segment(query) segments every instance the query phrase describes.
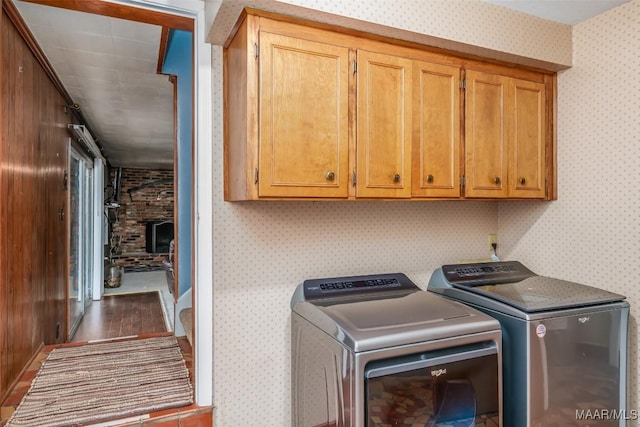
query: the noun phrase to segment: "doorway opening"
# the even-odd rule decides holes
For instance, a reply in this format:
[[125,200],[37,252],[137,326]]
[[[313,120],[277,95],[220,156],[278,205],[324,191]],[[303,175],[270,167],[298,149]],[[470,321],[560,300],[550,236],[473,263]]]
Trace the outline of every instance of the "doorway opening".
[[[185,113],[179,81],[193,79],[193,56],[188,63],[188,76],[177,76],[165,71],[165,62],[170,54],[173,31],[193,32],[194,19],[151,10],[107,2],[64,2],[48,0],[14,0],[15,4],[43,53],[52,65],[49,69],[67,90],[74,102],[69,106],[79,113],[106,159],[104,171],[95,171],[91,150],[83,150],[81,138],[69,145],[69,267],[67,297],[67,340],[71,340],[82,325],[84,316],[97,304],[118,294],[143,293],[124,289],[132,274],[148,275],[134,279],[133,287],[142,285],[142,290],[162,291],[168,332],[182,333],[176,310],[191,307],[191,211],[193,179],[190,165],[181,163],[181,159],[192,159],[193,141],[193,124],[191,101]],[[156,222],[173,223],[172,252],[167,244],[147,246],[146,226]],[[134,92],[136,98],[148,101],[150,113],[138,105],[135,111],[127,110],[127,103],[110,95],[118,89],[123,93]],[[162,98],[148,82],[148,74],[164,81],[171,97],[159,114],[157,107]],[[136,252],[122,253],[124,229],[133,229],[133,235],[142,240],[142,249]],[[122,169],[133,170],[144,182],[122,194]],[[92,202],[93,180],[98,178],[109,184],[99,196],[105,202],[97,209]],[[161,125],[148,125],[146,121],[161,113],[168,113],[169,134],[162,132]],[[148,58],[149,43],[141,42],[148,33],[157,34],[154,62]],[[169,137],[172,146],[163,152],[153,141]],[[136,60],[154,65],[149,72],[136,71]],[[139,212],[150,214],[146,219],[124,223],[123,217],[131,218]],[[120,286],[109,286],[114,271],[120,271]],[[98,250],[90,244],[100,235],[103,244]],[[102,220],[102,226],[97,226],[90,220],[98,215]],[[113,131],[127,128],[125,138]],[[193,87],[190,83],[187,96],[193,100]],[[123,54],[119,51],[123,45],[132,50]],[[169,264],[174,286],[168,283]],[[162,181],[164,189],[148,183]],[[49,26],[64,26],[57,33]],[[171,160],[162,163],[161,153]],[[110,126],[100,126],[104,120]],[[123,208],[127,196],[129,205]],[[150,240],[159,235],[151,233]],[[136,234],[138,225],[143,231]]]

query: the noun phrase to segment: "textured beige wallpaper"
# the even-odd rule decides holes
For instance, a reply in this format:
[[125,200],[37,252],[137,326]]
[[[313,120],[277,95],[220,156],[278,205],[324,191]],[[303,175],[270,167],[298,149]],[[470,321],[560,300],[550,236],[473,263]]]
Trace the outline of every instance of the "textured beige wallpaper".
[[294,16],[396,38],[417,42],[447,49],[556,70],[571,66],[571,27],[549,21],[479,0],[369,0],[222,0],[209,35],[209,41],[216,45],[224,44],[242,9],[248,6],[258,9]]
[[[213,46],[214,110],[212,121],[214,141],[214,265],[213,339],[214,347],[214,403],[216,407],[216,427],[290,426],[290,298],[297,284],[309,278],[393,272],[404,272],[424,289],[433,270],[441,265],[462,259],[487,257],[487,234],[498,230],[498,204],[494,202],[264,202],[228,203],[223,201],[222,145],[222,48]],[[475,0],[461,1],[378,1],[360,0],[325,1],[297,0],[296,4],[370,23],[421,32],[462,43],[558,63],[571,63],[570,27],[551,24]],[[212,33],[233,24],[242,5],[236,0],[224,2]],[[536,211],[549,205],[541,202],[527,205],[523,212]],[[254,6],[272,6],[284,3],[264,0],[250,2]],[[337,18],[336,23],[352,22],[346,18]]]
[[631,306],[629,368],[630,395],[628,408],[638,410],[640,406],[638,395],[638,317],[640,313],[640,191],[638,185],[640,181],[640,81],[636,75],[640,66],[640,0],[633,1],[574,27],[574,67],[559,75],[558,118],[558,201],[550,204],[522,203],[501,203],[499,210],[499,233],[502,249],[510,258],[519,259],[538,273],[584,283],[626,295]]

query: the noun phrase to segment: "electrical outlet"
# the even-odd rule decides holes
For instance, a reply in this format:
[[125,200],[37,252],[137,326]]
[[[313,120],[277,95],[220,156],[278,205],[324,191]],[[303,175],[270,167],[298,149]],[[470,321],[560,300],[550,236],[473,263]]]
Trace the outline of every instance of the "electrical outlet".
[[494,244],[497,245],[497,234],[488,234],[488,248],[490,252],[493,252],[494,250],[493,246]]

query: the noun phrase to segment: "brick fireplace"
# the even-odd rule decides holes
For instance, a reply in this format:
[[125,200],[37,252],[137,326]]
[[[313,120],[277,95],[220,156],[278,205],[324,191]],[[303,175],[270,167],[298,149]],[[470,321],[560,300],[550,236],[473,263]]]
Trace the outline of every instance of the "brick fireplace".
[[[113,262],[123,267],[125,272],[163,270],[162,260],[168,253],[148,253],[147,231],[148,223],[168,221],[173,221],[174,215],[174,203],[173,170],[121,169],[119,207],[114,209],[108,209],[109,213],[112,256]],[[111,183],[118,170],[114,169],[111,173]]]

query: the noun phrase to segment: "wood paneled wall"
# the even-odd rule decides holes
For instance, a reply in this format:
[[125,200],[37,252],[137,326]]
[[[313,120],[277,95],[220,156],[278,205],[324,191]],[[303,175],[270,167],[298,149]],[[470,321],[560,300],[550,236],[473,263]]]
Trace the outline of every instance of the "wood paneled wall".
[[0,157],[0,398],[3,398],[31,359],[43,345],[64,341],[67,327],[66,298],[68,240],[66,210],[67,193],[63,185],[68,161],[68,138],[67,124],[74,120],[66,113],[65,98],[59,93],[3,8],[0,25],[2,66],[0,76],[2,91]]

